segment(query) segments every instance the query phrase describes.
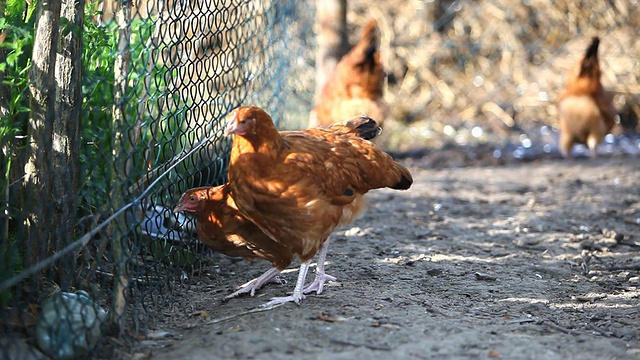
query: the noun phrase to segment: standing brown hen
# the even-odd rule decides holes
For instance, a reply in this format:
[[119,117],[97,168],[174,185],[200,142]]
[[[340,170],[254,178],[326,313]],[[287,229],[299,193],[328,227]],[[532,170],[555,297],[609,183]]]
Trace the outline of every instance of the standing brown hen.
[[[293,258],[292,249],[272,239],[263,232],[239,211],[230,193],[230,187],[226,184],[218,187],[200,187],[187,190],[180,198],[173,212],[183,211],[195,214],[198,239],[213,250],[232,257],[242,257],[248,260],[261,259],[271,262],[273,267],[259,277],[244,284],[238,290],[226,297],[228,299],[244,293],[254,294],[261,286],[273,280],[280,271],[290,264]],[[364,139],[372,139],[380,133],[381,129],[372,118],[360,116],[343,123],[335,124],[328,128],[304,130],[304,132],[321,137],[333,133],[360,137]],[[326,246],[320,251],[317,274],[323,274],[326,280],[335,280],[331,276],[324,274],[324,257],[326,256]],[[313,291],[323,292],[318,281],[303,290],[304,294]],[[284,139],[288,137],[289,132],[281,132]]]
[[364,28],[361,39],[338,63],[334,71],[322,89],[318,102],[311,112],[309,127],[325,126],[361,114],[365,114],[377,120],[381,127],[388,114],[388,106],[383,97],[383,91],[385,79],[385,73],[380,57],[379,47],[380,37],[376,20],[370,20]]
[[616,112],[611,95],[606,92],[601,83],[601,72],[598,59],[599,38],[594,36],[584,56],[570,71],[568,75],[566,89],[560,96],[558,105],[560,138],[559,147],[563,157],[571,157],[571,151],[574,144],[579,143],[588,145],[592,158],[596,156],[596,149],[606,134],[612,129]]
[[[234,134],[229,167],[229,185],[238,209],[267,235],[289,249],[301,259],[301,264],[297,282],[292,296],[272,299],[266,306],[292,301],[299,303],[304,297],[303,288],[310,261],[322,246],[325,252],[329,236],[337,227],[349,223],[363,210],[365,193],[372,189],[387,187],[394,189],[408,189],[413,181],[410,172],[369,141],[351,135],[336,133],[327,133],[321,136],[308,131],[290,131],[279,133],[269,115],[259,107],[250,106],[236,109],[226,129],[227,135]],[[307,289],[321,289],[328,277],[321,273],[316,273],[316,279]]]

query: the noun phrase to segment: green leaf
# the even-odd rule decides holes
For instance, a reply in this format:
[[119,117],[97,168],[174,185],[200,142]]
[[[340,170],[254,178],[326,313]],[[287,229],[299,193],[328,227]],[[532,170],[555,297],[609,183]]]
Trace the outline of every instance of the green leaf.
[[65,17],[61,17],[60,20],[60,25],[62,33],[65,36],[72,32],[73,34],[77,36],[81,33],[80,30],[79,26]]
[[17,63],[19,59],[20,53],[17,51],[15,51],[6,56],[6,63],[10,66],[16,66]]
[[6,17],[14,21],[15,22],[23,17],[26,4],[26,1],[22,0],[7,0],[6,5],[5,13]]

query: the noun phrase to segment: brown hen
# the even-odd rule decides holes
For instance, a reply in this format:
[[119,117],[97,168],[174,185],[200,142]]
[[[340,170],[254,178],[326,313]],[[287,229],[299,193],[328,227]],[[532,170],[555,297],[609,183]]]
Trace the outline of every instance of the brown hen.
[[322,89],[318,102],[311,112],[309,127],[326,126],[361,114],[365,114],[377,120],[381,127],[388,114],[388,106],[383,97],[383,91],[385,79],[385,73],[380,57],[379,48],[380,36],[376,20],[372,20],[364,27],[361,39],[338,63],[334,71]]
[[[242,214],[238,210],[234,200],[230,195],[230,187],[227,184],[215,187],[201,187],[188,190],[181,196],[173,212],[183,211],[195,214],[198,239],[213,250],[232,257],[242,257],[248,260],[261,259],[271,262],[273,267],[259,277],[244,284],[236,291],[226,297],[228,299],[244,293],[249,293],[253,296],[258,289],[265,284],[274,280],[277,274],[291,263],[293,256],[291,249],[265,235],[260,229]],[[356,136],[366,139],[372,139],[380,133],[381,129],[373,119],[361,116],[350,120],[345,123],[335,124],[328,128],[306,130],[306,132],[322,137],[332,133]],[[318,273],[324,273],[324,256],[326,256],[326,245],[320,252]],[[323,291],[315,286],[319,283],[304,289],[305,294],[311,291]],[[332,277],[325,274],[326,280],[336,280]],[[284,139],[288,136],[284,131]]]
[[[236,109],[226,129],[227,135],[234,134],[229,167],[229,185],[238,209],[267,235],[292,251],[301,261],[298,279],[292,296],[272,299],[266,306],[292,301],[299,303],[304,297],[303,288],[310,261],[322,247],[325,254],[329,235],[338,227],[349,223],[363,210],[365,193],[372,189],[387,187],[394,189],[408,189],[413,181],[410,172],[369,141],[352,135],[315,129],[310,130],[278,132],[271,117],[259,107],[250,106]],[[319,260],[315,281],[306,289],[321,292],[324,282],[333,278],[325,275]]]
[[606,92],[601,83],[601,72],[598,59],[599,38],[594,36],[584,56],[570,71],[568,75],[566,89],[560,96],[558,105],[560,137],[559,146],[561,154],[567,158],[571,157],[572,146],[577,143],[586,144],[592,157],[596,157],[596,149],[606,134],[610,132],[614,124],[616,112],[611,95]]

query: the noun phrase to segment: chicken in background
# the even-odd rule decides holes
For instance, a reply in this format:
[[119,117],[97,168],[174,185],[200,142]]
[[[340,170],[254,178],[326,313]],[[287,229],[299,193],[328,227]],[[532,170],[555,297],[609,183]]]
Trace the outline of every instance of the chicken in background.
[[[200,241],[215,251],[233,257],[241,257],[247,260],[262,259],[271,262],[273,267],[259,277],[244,284],[236,291],[225,298],[228,299],[244,293],[250,293],[252,297],[257,290],[267,283],[277,281],[276,276],[291,263],[293,258],[292,248],[272,239],[239,211],[231,194],[228,183],[217,187],[200,187],[187,190],[180,198],[173,212],[186,212],[195,214],[197,236]],[[350,120],[345,123],[335,124],[328,128],[304,130],[306,133],[322,137],[332,133],[360,137],[364,139],[372,139],[380,133],[381,129],[374,120],[364,116],[360,116]],[[323,273],[324,257],[327,251],[323,251],[318,262],[319,272]],[[307,293],[313,291],[322,292],[322,288],[314,287],[305,288],[302,293]],[[284,139],[288,138],[287,132],[281,132]],[[327,280],[332,280],[336,279],[325,274]]]
[[[325,282],[335,279],[324,273],[324,262],[331,233],[338,227],[349,223],[363,211],[365,203],[364,194],[373,189],[387,187],[394,189],[408,189],[413,181],[410,172],[369,141],[356,136],[327,131],[318,133],[318,129],[278,132],[271,117],[259,107],[250,106],[236,109],[225,131],[227,135],[234,134],[229,167],[229,182],[232,196],[239,210],[271,238],[283,245],[300,258],[301,264],[296,284],[292,295],[273,299],[262,306],[271,306],[292,301],[299,304],[306,292],[321,292]],[[316,276],[312,284],[303,289],[310,261],[320,251]]]
[[599,38],[594,36],[584,56],[570,71],[568,75],[566,89],[560,96],[558,105],[560,137],[559,144],[560,151],[563,157],[570,158],[573,145],[578,143],[587,145],[592,157],[597,156],[596,149],[602,140],[611,130],[615,121],[616,110],[613,104],[613,98],[603,87],[600,80],[601,74],[598,57]]
[[383,98],[383,89],[385,81],[385,72],[380,57],[379,49],[380,35],[376,20],[372,20],[364,27],[361,40],[345,55],[341,58],[332,74],[322,89],[318,102],[312,110],[310,116],[309,127],[326,126],[361,114],[365,114],[377,120],[381,127],[389,112],[388,105]]

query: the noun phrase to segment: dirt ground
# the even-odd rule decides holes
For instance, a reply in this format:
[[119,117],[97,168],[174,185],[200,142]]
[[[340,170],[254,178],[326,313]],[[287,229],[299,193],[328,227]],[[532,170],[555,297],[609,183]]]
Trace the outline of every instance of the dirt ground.
[[259,305],[294,288],[296,270],[283,273],[288,283],[267,285],[254,298],[247,296],[223,302],[223,297],[244,281],[259,275],[270,266],[265,262],[243,262],[215,254],[216,265],[166,311],[154,330],[134,349],[133,358],[174,359],[451,359],[455,358],[550,359],[640,359],[640,158],[619,156],[599,159],[547,160],[498,166],[480,166],[434,170],[423,161],[408,161],[416,180],[410,191],[371,191],[369,211],[350,227],[334,233],[326,272],[339,278],[320,295],[309,294],[300,306],[291,303],[265,311]]

